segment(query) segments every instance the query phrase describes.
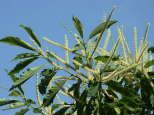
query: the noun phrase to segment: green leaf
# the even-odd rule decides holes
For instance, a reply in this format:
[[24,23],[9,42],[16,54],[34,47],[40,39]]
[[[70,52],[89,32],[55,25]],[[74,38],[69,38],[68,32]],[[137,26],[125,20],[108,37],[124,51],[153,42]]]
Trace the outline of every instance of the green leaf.
[[73,16],[72,19],[75,27],[78,32],[83,39],[83,27],[80,21],[77,17]]
[[147,62],[144,66],[145,68],[149,68],[150,66],[154,65],[154,60],[151,60]]
[[1,110],[7,110],[19,108],[25,106],[26,104],[22,102],[18,102],[11,104],[7,107]]
[[148,52],[154,53],[154,46],[153,46],[149,48],[148,47]]
[[16,90],[14,90],[8,95],[11,96],[22,96],[20,92]]
[[107,29],[114,24],[118,22],[119,21],[113,20],[111,21],[102,23],[95,28],[91,33],[89,37],[89,39],[90,39],[100,33],[105,31]]
[[37,57],[31,57],[33,58],[25,59],[25,60],[18,63],[9,73],[10,74],[14,74],[19,72],[31,63],[35,60],[39,58]]
[[[99,56],[95,57],[95,60],[100,61],[104,63],[106,63],[110,58],[110,56]],[[112,61],[117,61],[119,58],[119,56],[114,56],[112,59]]]
[[0,39],[0,42],[12,45],[21,47],[27,49],[34,51],[36,50],[31,46],[31,45],[17,37],[11,36],[7,36],[9,37],[6,37],[2,39]]
[[[78,56],[77,56],[72,59],[82,64],[83,62],[82,58]],[[76,69],[79,69],[79,66],[77,64],[73,63]]]
[[42,113],[42,110],[39,108],[33,108],[33,113]]
[[41,48],[41,45],[37,37],[32,30],[32,29],[23,25],[20,25],[20,27],[24,29],[31,37]]
[[79,100],[84,103],[86,103],[87,93],[88,95],[88,90],[86,88],[82,93]]
[[0,106],[1,106],[9,104],[18,102],[18,100],[12,99],[0,99]]
[[84,47],[80,44],[76,44],[72,49],[74,53],[75,52],[79,50],[82,50],[83,48]]
[[26,99],[25,101],[26,105],[36,104],[36,102],[31,99]]
[[149,77],[154,78],[154,71],[149,71],[151,72],[148,72]]
[[25,109],[22,109],[19,111],[14,114],[16,115],[23,115],[29,111],[29,109],[27,108],[23,108]]
[[154,94],[152,94],[151,93],[150,100],[152,107],[154,107]]
[[57,109],[61,106],[58,104],[52,104],[51,111],[52,112],[57,110],[55,109]]
[[96,96],[96,95],[98,91],[99,85],[98,84],[95,86],[93,86],[89,88],[88,92],[90,95],[91,96]]
[[43,76],[47,77],[54,76],[56,73],[57,69],[56,68],[52,68],[50,69],[45,69],[42,71],[41,71],[40,75]]
[[[16,77],[16,75],[12,74],[8,74],[8,75],[14,83],[16,81],[20,78]],[[18,88],[23,95],[24,95],[24,92],[21,86],[18,86]],[[7,69],[6,72],[8,73]]]
[[62,108],[55,113],[54,115],[65,115],[65,112],[71,107],[64,107]]
[[38,84],[39,91],[41,94],[45,94],[46,92],[46,90],[51,80],[56,73],[56,71],[53,67],[53,69],[44,69],[41,73],[41,75],[46,76],[42,79],[41,80],[41,81],[39,85]]
[[115,81],[110,81],[107,83],[109,88],[113,89],[114,91],[119,92],[122,96],[131,97],[132,96],[133,97],[134,95],[134,98],[137,94],[137,92],[135,92],[135,89],[128,87],[124,87],[119,83]]
[[80,95],[80,89],[81,81],[79,80],[71,86],[68,90],[69,92],[72,91],[73,91],[73,94],[77,99]]
[[55,83],[55,86],[51,87],[48,92],[45,96],[43,100],[43,102],[42,106],[46,106],[50,105],[53,101],[56,95],[63,86],[65,84],[66,80],[60,80],[60,81]]
[[14,59],[11,60],[14,61],[27,58],[38,57],[39,55],[35,53],[20,53],[22,54],[18,54]]
[[10,89],[11,90],[19,86],[20,86],[33,76],[37,71],[43,67],[44,66],[38,66],[34,67],[28,70],[22,75],[21,76],[16,82],[15,80],[15,82]]
[[119,107],[114,107],[115,112],[116,110],[117,115],[120,115],[121,111]]

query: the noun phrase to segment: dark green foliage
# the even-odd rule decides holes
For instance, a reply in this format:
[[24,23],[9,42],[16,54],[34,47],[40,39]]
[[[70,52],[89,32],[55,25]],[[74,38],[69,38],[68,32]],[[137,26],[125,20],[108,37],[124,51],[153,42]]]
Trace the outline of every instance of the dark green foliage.
[[49,85],[50,81],[54,76],[56,73],[56,69],[54,68],[50,69],[44,69],[41,73],[41,74],[43,77],[41,80],[40,84],[38,85],[39,89],[39,91],[41,94],[45,94],[46,92],[47,86]]
[[37,114],[38,113],[42,113],[42,110],[39,108],[33,108],[33,112]]
[[80,89],[81,81],[79,80],[71,86],[68,90],[69,92],[73,91],[73,93],[74,97],[79,98],[80,93]]
[[11,60],[14,61],[19,60],[27,58],[33,58],[31,57],[35,58],[33,57],[38,57],[39,55],[35,53],[23,53],[19,54],[14,58]]
[[73,16],[72,19],[75,27],[78,32],[83,39],[83,27],[80,21],[77,17]]
[[[83,64],[83,62],[82,58],[77,56],[78,57],[75,57],[72,59],[80,63],[81,64]],[[73,63],[76,69],[79,69],[79,66],[77,64]]]
[[10,74],[14,74],[19,72],[31,63],[35,60],[39,58],[37,57],[31,57],[33,58],[25,59],[25,60],[18,63],[9,73]]
[[27,108],[23,109],[21,109],[21,110],[15,113],[15,115],[25,115],[25,113],[26,113],[30,110]]
[[42,46],[41,45],[38,39],[32,30],[32,29],[23,25],[20,25],[20,27],[24,29],[31,37],[38,45],[38,46]]
[[56,95],[59,91],[60,90],[61,90],[66,81],[64,80],[62,80],[54,83],[56,84],[50,88],[48,92],[45,96],[43,100],[43,102],[42,106],[49,106],[52,102],[53,104],[53,101]]
[[17,100],[13,99],[0,99],[0,106],[1,106],[13,103],[18,102]]
[[154,53],[154,46],[148,48],[148,52]]
[[6,37],[2,39],[0,39],[0,42],[6,43],[12,45],[22,47],[30,50],[35,51],[35,50],[31,45],[17,37],[11,36],[7,36],[9,37]]
[[112,21],[106,22],[104,22],[96,27],[91,33],[89,37],[89,39],[90,39],[100,33],[103,32],[111,26],[117,22],[118,21],[113,20]]
[[24,83],[34,75],[38,70],[42,68],[42,66],[38,66],[34,67],[22,74],[20,78],[16,81],[14,83],[10,89],[11,90],[23,84]]
[[[108,61],[110,58],[110,56],[99,56],[95,57],[95,60],[100,61],[104,63]],[[119,56],[114,56],[113,58],[112,56],[112,61],[116,61],[119,60]]]
[[65,114],[65,112],[70,108],[68,107],[64,107],[62,108],[55,113],[54,115],[60,115]]

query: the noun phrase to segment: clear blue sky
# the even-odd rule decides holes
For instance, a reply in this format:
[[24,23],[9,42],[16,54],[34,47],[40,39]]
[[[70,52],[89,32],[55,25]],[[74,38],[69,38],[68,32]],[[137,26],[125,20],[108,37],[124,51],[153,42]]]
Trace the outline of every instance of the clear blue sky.
[[[113,18],[119,21],[118,25],[124,25],[125,32],[126,36],[126,39],[131,41],[132,29],[135,25],[138,29],[140,39],[142,36],[143,38],[143,33],[145,29],[147,23],[149,22],[151,23],[151,27],[149,35],[149,39],[152,45],[154,45],[153,40],[154,34],[153,36],[154,30],[154,0],[0,0],[0,38],[10,35],[18,36],[22,38],[27,41],[28,36],[23,30],[18,27],[18,25],[23,24],[32,28],[38,35],[41,38],[45,36],[51,39],[60,43],[63,43],[63,37],[66,32],[62,27],[61,24],[62,23],[69,27],[69,28],[74,29],[71,20],[72,16],[78,16],[82,22],[84,26],[85,30],[85,34],[88,35],[93,28],[101,22],[103,16],[107,14],[111,10],[113,6],[117,6],[118,8],[114,14]],[[26,52],[26,50],[19,48],[0,43],[0,86],[9,88],[11,82],[8,78],[4,70],[12,67],[16,64],[9,61],[17,54],[22,52]],[[31,94],[35,90],[30,84],[26,85],[29,95],[30,96],[34,96]],[[0,98],[6,97],[8,92],[0,88]],[[0,115],[13,115],[14,110],[8,112],[0,110]],[[31,83],[35,83],[34,80],[30,80]],[[62,53],[58,49],[59,54]],[[31,113],[26,114],[31,115]]]

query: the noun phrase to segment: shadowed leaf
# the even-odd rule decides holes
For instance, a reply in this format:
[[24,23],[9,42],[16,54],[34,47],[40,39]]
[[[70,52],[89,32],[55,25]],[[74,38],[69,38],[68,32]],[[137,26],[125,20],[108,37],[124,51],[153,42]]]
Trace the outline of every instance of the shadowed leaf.
[[154,46],[153,46],[149,48],[148,47],[148,52],[154,53]]

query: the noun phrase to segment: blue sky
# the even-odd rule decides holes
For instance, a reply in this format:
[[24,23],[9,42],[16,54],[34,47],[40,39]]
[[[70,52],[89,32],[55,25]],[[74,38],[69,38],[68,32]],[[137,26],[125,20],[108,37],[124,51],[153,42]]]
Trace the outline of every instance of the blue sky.
[[[154,45],[153,40],[154,34],[153,36],[154,30],[154,1],[152,0],[0,0],[0,38],[10,35],[18,36],[27,41],[28,36],[23,30],[18,27],[21,24],[25,24],[23,25],[30,26],[35,31],[40,38],[45,36],[51,39],[60,43],[63,43],[63,36],[67,33],[65,29],[61,26],[62,23],[69,27],[69,28],[74,30],[72,23],[72,16],[77,16],[82,22],[84,26],[85,32],[86,37],[94,27],[99,24],[104,16],[111,11],[112,7],[116,6],[118,7],[113,16],[113,18],[120,22],[116,26],[124,25],[124,33],[125,31],[127,41],[132,41],[132,30],[135,25],[138,28],[139,38],[143,37],[143,36],[147,22],[151,24],[149,36],[149,40],[151,43],[151,45]],[[9,88],[11,82],[8,78],[4,70],[4,69],[8,69],[14,66],[16,64],[9,61],[17,54],[22,52],[26,52],[26,50],[19,48],[0,43],[0,86]],[[4,97],[9,93],[0,87],[0,98]],[[10,112],[0,110],[0,115],[12,115],[15,111],[13,110]],[[24,87],[27,87],[27,92],[32,93],[35,89],[28,84]],[[56,51],[60,54],[62,51],[51,48],[52,50]],[[29,83],[35,83],[32,79]],[[29,96],[33,96],[31,93]],[[47,44],[42,41],[45,45]],[[70,37],[70,41],[72,40]],[[30,113],[26,114],[29,115]]]

